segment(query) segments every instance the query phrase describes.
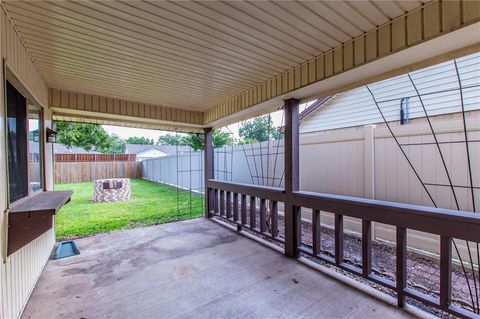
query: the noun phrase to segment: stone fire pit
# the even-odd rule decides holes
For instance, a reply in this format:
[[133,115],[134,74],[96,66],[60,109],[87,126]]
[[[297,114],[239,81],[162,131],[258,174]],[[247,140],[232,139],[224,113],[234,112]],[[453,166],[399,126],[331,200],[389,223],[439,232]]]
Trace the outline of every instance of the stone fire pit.
[[115,179],[103,179],[94,181],[94,193],[93,202],[105,202],[126,201],[130,200],[130,190],[131,188],[130,179],[122,178]]

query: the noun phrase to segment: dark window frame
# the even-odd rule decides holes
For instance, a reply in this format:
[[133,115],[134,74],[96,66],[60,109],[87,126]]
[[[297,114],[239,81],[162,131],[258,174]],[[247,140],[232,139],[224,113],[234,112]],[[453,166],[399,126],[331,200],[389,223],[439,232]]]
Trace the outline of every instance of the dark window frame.
[[[17,81],[14,77],[8,76],[8,69],[4,69],[7,75],[4,79],[5,114],[6,154],[8,187],[8,203],[11,205],[18,203],[31,196],[40,192],[45,191],[46,187],[45,168],[45,136],[44,138],[45,126],[44,109],[36,103],[32,102],[27,91],[22,88],[21,82]],[[25,120],[24,135],[21,137],[25,146],[25,154],[22,154],[26,161],[26,171],[25,176],[21,176],[24,180],[26,187],[26,192],[24,191],[17,195],[12,197],[10,190],[10,181],[11,167],[9,151],[9,147],[10,141],[8,135],[9,128],[8,119],[8,103],[7,99],[8,95],[8,89],[9,85],[15,89],[17,93],[23,97],[25,101],[24,106],[24,111],[21,115],[25,115],[24,122]],[[40,172],[40,179],[41,187],[32,193],[31,186],[31,177],[29,171],[29,161],[30,155],[29,142],[29,106],[33,106],[32,105],[39,109],[39,134]]]

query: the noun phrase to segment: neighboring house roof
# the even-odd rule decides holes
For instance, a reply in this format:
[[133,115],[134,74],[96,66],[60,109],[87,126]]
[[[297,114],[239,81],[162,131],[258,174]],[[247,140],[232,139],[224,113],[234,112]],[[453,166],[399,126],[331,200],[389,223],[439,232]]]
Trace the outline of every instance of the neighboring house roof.
[[150,150],[155,149],[168,155],[172,155],[178,153],[176,152],[181,153],[190,152],[191,148],[188,146],[184,146],[162,145],[151,145],[131,144],[126,144],[125,149],[125,153],[128,154],[137,154],[145,152]]
[[100,152],[94,151],[88,151],[80,147],[74,147],[76,146],[69,147],[65,145],[58,143],[54,143],[54,147],[53,145],[55,155],[56,154],[101,154]]
[[[409,119],[426,117],[421,102],[423,103],[429,116],[461,112],[461,99],[458,79],[453,60],[409,73],[422,98],[422,101],[418,98],[415,88],[407,74],[390,78],[386,80],[367,85],[373,93],[387,121],[398,121],[400,117],[400,106],[403,98],[408,107],[407,111]],[[303,112],[309,110],[307,115],[301,116],[302,120],[300,128],[300,133],[314,132],[326,130],[383,123],[383,119],[369,91],[365,85],[336,95],[321,107],[312,105]],[[465,111],[478,110],[480,106],[480,53],[470,55],[456,59],[458,70],[463,86],[463,104]]]
[[[62,144],[57,143],[53,143],[53,148],[54,154],[101,154],[100,152],[92,151],[86,151],[85,149],[78,147],[70,147],[70,148]],[[29,152],[32,153],[38,153],[39,151],[39,144],[38,142],[34,142],[30,140],[29,143]]]

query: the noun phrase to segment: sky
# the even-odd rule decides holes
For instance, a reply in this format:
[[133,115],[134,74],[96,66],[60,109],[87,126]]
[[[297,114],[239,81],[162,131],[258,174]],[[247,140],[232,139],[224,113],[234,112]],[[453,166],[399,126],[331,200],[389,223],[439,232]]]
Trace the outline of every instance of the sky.
[[[131,137],[143,137],[153,139],[155,143],[161,135],[170,134],[175,134],[175,132],[158,130],[147,129],[133,128],[119,126],[101,125],[109,134],[115,134],[124,139]],[[284,111],[280,110],[275,112],[270,113],[272,117],[273,125],[276,127],[284,125],[282,122],[283,118],[282,113]],[[232,132],[235,138],[239,138],[238,132],[239,124],[232,124],[225,128],[224,130]],[[308,103],[300,105],[300,111],[304,110],[306,106],[310,105],[313,101]]]

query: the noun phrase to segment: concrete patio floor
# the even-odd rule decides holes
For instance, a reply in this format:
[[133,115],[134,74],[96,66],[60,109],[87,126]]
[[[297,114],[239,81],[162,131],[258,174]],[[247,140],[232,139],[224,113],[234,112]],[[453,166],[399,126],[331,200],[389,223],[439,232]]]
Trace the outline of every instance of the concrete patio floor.
[[409,318],[408,314],[325,275],[211,221],[202,218],[150,227],[99,235],[76,240],[82,255],[49,261],[24,311],[23,318],[236,318]]

